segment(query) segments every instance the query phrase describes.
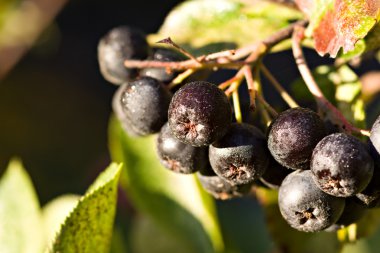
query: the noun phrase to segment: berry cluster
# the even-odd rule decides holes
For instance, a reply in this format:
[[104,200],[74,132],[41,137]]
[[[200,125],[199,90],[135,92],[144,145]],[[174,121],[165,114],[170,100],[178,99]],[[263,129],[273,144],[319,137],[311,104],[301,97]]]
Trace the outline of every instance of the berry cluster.
[[279,190],[278,204],[283,217],[292,227],[301,231],[310,232],[325,230],[333,230],[357,221],[369,207],[376,207],[380,202],[380,130],[380,116],[372,127],[369,148],[355,137],[344,133],[328,133],[323,120],[314,112],[308,109],[297,107],[280,113],[272,122],[267,131],[267,136],[258,128],[250,124],[233,122],[231,105],[225,93],[214,84],[204,81],[189,81],[172,95],[167,85],[178,74],[162,68],[126,69],[123,64],[126,59],[153,59],[157,61],[179,61],[183,59],[176,52],[168,49],[150,49],[143,33],[128,27],[117,27],[102,38],[98,49],[100,69],[105,79],[115,84],[121,84],[113,99],[113,109],[126,132],[132,136],[142,136],[157,133],[157,151],[159,159],[163,166],[172,171],[185,174],[196,173],[202,186],[216,198],[225,199],[240,196],[249,192],[254,183]]

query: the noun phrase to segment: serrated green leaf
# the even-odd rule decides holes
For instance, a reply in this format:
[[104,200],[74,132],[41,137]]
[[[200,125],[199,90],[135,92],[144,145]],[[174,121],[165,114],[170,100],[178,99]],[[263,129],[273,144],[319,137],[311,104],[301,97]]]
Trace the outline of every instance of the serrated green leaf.
[[44,238],[40,207],[36,194],[30,178],[19,160],[12,160],[9,164],[7,169],[0,182],[0,252],[5,253],[39,253],[43,251],[44,243]]
[[111,243],[113,226],[116,208],[117,196],[117,188],[122,166],[117,164],[113,163],[96,179],[95,183],[91,186],[85,195],[79,201],[74,209],[66,219],[59,232],[51,248],[50,252],[58,253],[74,253],[78,252],[85,253],[104,253],[109,252]]
[[306,233],[298,231],[290,227],[282,217],[277,202],[277,191],[261,188],[257,188],[257,195],[265,210],[267,223],[269,231],[279,250],[286,252],[297,253],[317,253],[321,252],[328,253],[335,253],[340,251],[341,245],[338,240],[335,233],[324,232],[314,233]]
[[42,214],[44,226],[45,234],[49,243],[53,241],[58,233],[61,226],[64,222],[66,218],[75,207],[80,199],[80,195],[68,194],[67,195],[63,195],[56,198],[52,200],[43,207]]
[[166,18],[158,33],[151,36],[149,40],[152,43],[167,37],[171,37],[175,42],[180,44],[195,54],[208,53],[224,49],[228,49],[253,43],[263,39],[270,35],[275,31],[286,26],[292,21],[301,18],[302,14],[295,10],[273,3],[262,1],[257,1],[253,4],[240,3],[233,0],[192,0],[186,1],[175,8]]
[[126,167],[125,172],[122,177],[122,185],[136,208],[150,218],[157,224],[170,233],[173,239],[180,241],[183,246],[191,252],[219,252],[223,251],[223,242],[216,214],[214,202],[208,194],[204,192],[194,175],[182,175],[174,173],[165,169],[161,166],[155,153],[155,136],[136,138],[128,137],[122,129],[118,121],[114,119],[110,122],[109,132],[110,148],[112,156],[115,161],[123,161]]

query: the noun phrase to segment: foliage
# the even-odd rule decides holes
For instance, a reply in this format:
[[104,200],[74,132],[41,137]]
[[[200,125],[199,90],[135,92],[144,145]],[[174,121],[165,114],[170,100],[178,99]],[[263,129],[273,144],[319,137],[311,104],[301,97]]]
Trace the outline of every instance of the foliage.
[[[254,195],[239,200],[225,201],[214,200],[201,186],[195,175],[181,175],[168,171],[160,165],[155,154],[155,136],[134,138],[127,135],[118,121],[113,116],[109,122],[109,148],[113,163],[101,173],[83,196],[71,195],[60,196],[41,208],[30,178],[18,159],[12,160],[0,181],[0,252],[11,253],[58,252],[62,253],[81,252],[186,252],[218,253],[225,252],[321,252],[373,252],[378,246],[380,219],[379,209],[372,209],[358,222],[336,232],[304,233],[292,229],[281,216],[277,202],[277,191],[264,188],[260,184],[255,186],[250,194]],[[165,38],[169,37],[183,49],[196,56],[213,53],[228,49],[235,49],[230,57],[241,49],[252,48],[280,30],[291,26],[295,21],[305,19],[309,21],[304,36],[313,42],[311,47],[319,54],[336,58],[335,65],[323,65],[315,68],[312,74],[324,96],[331,103],[327,118],[335,116],[332,107],[339,110],[344,118],[357,136],[366,126],[366,107],[361,92],[362,85],[359,77],[350,61],[378,49],[380,44],[380,4],[378,0],[319,0],[315,1],[295,0],[297,8],[290,8],[275,1],[245,0],[189,0],[182,3],[170,12],[158,32],[147,37],[151,45]],[[265,47],[253,61],[247,61],[253,55],[251,51],[235,61],[241,70],[250,65],[259,70],[265,54],[290,49],[289,34],[273,45],[263,43]],[[303,75],[289,86],[292,94],[299,102],[321,105]],[[237,91],[230,87],[239,86],[244,78],[237,73],[234,80],[229,82],[225,92],[233,97],[235,115],[239,114],[240,106]],[[252,81],[245,76],[250,93],[257,84],[255,96],[262,96],[260,76],[254,71]],[[19,2],[9,0],[0,3],[0,29],[7,12]],[[271,111],[264,103],[257,106],[261,121],[267,121]],[[209,61],[208,72],[226,66],[214,59]],[[116,215],[125,216],[128,225],[113,226]],[[131,210],[122,210],[123,200]],[[202,65],[204,58],[198,61],[195,66]]]

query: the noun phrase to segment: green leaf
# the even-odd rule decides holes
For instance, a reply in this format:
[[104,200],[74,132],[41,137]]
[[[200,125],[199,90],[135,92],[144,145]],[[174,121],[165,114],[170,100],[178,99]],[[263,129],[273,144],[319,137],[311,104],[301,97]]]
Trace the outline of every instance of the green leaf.
[[256,42],[270,35],[277,30],[286,26],[293,20],[301,18],[302,14],[299,12],[281,5],[263,1],[256,1],[254,5],[250,5],[245,3],[232,0],[190,0],[178,5],[166,18],[158,33],[151,36],[149,40],[152,43],[167,37],[171,37],[176,43],[178,43],[195,54],[214,52],[224,49],[229,49],[242,46]]
[[9,164],[7,169],[0,182],[0,252],[5,253],[39,253],[43,251],[44,243],[44,238],[42,226],[41,212],[38,200],[30,178],[19,160],[12,160]]
[[290,227],[282,217],[277,202],[277,191],[261,188],[257,188],[257,196],[265,210],[268,227],[270,233],[278,248],[282,251],[296,253],[317,253],[321,252],[328,253],[336,253],[341,249],[341,245],[337,239],[336,234],[327,232],[311,233],[306,233],[298,231]]
[[[160,253],[173,252],[190,253],[192,252],[191,248],[184,247],[180,240],[174,240],[172,235],[167,231],[157,224],[151,219],[143,215],[138,215],[133,221],[131,234],[132,252],[137,253]],[[147,244],[147,238],[155,238],[155,244]]]
[[334,84],[337,86],[336,91],[335,98],[337,102],[337,107],[350,122],[359,128],[365,128],[365,108],[363,100],[361,97],[361,84],[359,78],[347,65],[343,65],[335,71],[337,72],[333,77]]
[[378,0],[358,0],[354,1],[350,0],[319,0],[315,1],[301,0],[296,0],[297,3],[310,19],[310,24],[307,32],[313,36],[315,44],[315,48],[319,54],[323,55],[328,53],[331,57],[335,57],[342,47],[344,53],[354,50],[357,41],[364,38],[375,25],[380,15],[380,5]]
[[110,121],[110,135],[109,137],[111,153],[114,160],[125,163],[126,170],[121,179],[122,184],[135,207],[157,224],[170,233],[174,240],[180,241],[184,248],[188,248],[190,252],[219,252],[223,251],[223,243],[221,234],[215,211],[215,205],[211,197],[200,186],[194,175],[182,175],[174,173],[165,169],[161,166],[155,153],[155,136],[136,138],[128,137],[122,129],[118,121],[114,119]]
[[109,252],[110,248],[117,198],[117,188],[122,166],[117,164],[113,163],[101,174],[83,197],[79,201],[74,209],[66,219],[61,227],[60,231],[55,240],[50,251],[56,253],[73,253],[77,252],[86,253],[102,253]]
[[61,226],[64,222],[66,218],[75,207],[80,199],[80,195],[68,194],[67,195],[63,195],[56,198],[52,200],[43,207],[42,213],[44,224],[45,234],[49,243],[51,243],[55,238],[57,233],[58,233]]

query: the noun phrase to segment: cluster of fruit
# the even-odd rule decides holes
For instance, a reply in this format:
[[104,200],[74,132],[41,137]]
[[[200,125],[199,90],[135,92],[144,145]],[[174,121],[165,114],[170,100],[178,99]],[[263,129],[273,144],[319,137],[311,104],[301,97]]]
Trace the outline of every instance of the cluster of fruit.
[[258,182],[267,187],[279,189],[279,208],[284,218],[293,227],[304,232],[313,232],[329,229],[334,229],[353,223],[362,216],[369,207],[376,207],[380,199],[379,153],[380,149],[380,116],[372,128],[369,148],[353,136],[343,133],[328,133],[322,119],[313,111],[303,108],[293,108],[279,114],[272,122],[266,135],[258,128],[250,124],[233,122],[231,105],[225,93],[214,84],[204,81],[188,82],[172,95],[167,85],[177,74],[162,68],[149,68],[140,70],[124,68],[125,59],[153,59],[157,61],[179,61],[183,58],[174,51],[167,49],[150,49],[143,33],[128,27],[117,27],[104,36],[99,43],[98,52],[100,68],[104,78],[115,84],[121,84],[113,99],[113,109],[126,132],[132,136],[142,136],[157,133],[157,151],[159,159],[165,167],[175,172],[187,174],[196,172],[203,187],[215,197],[223,199],[239,196],[249,192],[254,184]]

